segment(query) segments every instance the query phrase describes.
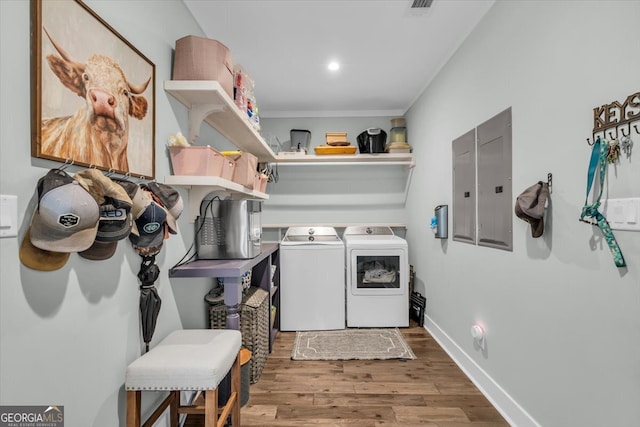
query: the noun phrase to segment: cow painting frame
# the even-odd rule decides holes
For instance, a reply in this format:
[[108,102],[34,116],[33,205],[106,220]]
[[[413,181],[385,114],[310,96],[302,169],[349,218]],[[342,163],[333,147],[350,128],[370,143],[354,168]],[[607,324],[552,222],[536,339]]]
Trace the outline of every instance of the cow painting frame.
[[113,173],[145,179],[155,179],[155,64],[80,0],[31,0],[31,156],[71,164],[95,168]]

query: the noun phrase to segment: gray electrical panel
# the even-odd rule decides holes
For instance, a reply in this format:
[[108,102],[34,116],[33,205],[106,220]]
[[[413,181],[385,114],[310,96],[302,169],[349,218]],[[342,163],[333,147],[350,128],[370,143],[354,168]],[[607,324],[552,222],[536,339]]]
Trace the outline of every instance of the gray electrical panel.
[[512,190],[512,131],[511,127],[512,119],[511,109],[510,107],[477,127],[477,150],[478,210],[478,245],[512,251],[512,219],[513,215]]
[[453,223],[452,234],[452,240],[457,241],[474,244],[476,243],[476,149],[475,145],[476,135],[475,128],[452,141],[453,165],[453,208],[452,219]]

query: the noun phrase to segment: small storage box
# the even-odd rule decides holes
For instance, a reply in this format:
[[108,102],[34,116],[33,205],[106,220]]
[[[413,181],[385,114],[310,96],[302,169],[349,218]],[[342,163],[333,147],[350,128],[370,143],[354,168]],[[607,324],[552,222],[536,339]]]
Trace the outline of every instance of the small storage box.
[[268,180],[268,176],[264,174],[258,174],[258,188],[256,188],[257,191],[265,193],[266,189],[266,188]]
[[209,146],[190,146],[188,147],[169,147],[170,156],[174,175],[220,176],[222,177],[229,176],[228,180],[232,176],[234,165],[229,165],[229,159],[226,159],[220,152]]
[[327,132],[325,135],[327,144],[330,145],[333,143],[347,142],[347,133],[345,132]]
[[[252,356],[250,362],[250,381],[252,385],[257,382],[263,370],[269,351],[270,327],[269,293],[262,288],[254,287],[250,287],[243,299],[240,310],[240,322],[243,346],[252,352]],[[226,323],[227,309],[225,305],[215,305],[209,307],[210,315],[210,324],[212,329],[222,329],[226,328]]]
[[256,191],[260,191],[260,175],[257,171],[254,176],[254,180],[253,189]]
[[260,173],[256,172],[254,183],[254,190],[257,191],[261,192],[265,192],[268,179],[268,176],[262,173]]
[[221,177],[227,180],[231,181],[233,180],[233,176],[235,172],[236,164],[235,160],[232,159],[225,156],[223,156],[224,158],[224,163],[222,169],[222,173]]
[[225,152],[225,157],[235,160],[235,168],[233,176],[233,181],[253,190],[256,183],[257,163],[258,165],[257,156],[247,152],[238,152],[240,153],[233,152],[229,153]]
[[219,41],[195,36],[186,36],[176,41],[175,46],[175,54],[173,68],[173,80],[217,80],[229,96],[233,101],[233,76],[234,64],[229,49]]

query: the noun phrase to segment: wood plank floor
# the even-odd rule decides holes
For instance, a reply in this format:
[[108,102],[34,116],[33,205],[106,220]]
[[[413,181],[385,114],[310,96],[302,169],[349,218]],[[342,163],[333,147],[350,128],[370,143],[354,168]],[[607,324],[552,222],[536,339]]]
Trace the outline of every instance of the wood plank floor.
[[[440,347],[425,329],[412,322],[409,328],[400,328],[403,335],[417,357],[415,360],[357,361],[294,361],[290,359],[295,332],[280,332],[275,340],[273,352],[269,356],[259,381],[251,386],[249,402],[241,409],[242,426],[303,427],[307,426],[390,427],[430,426],[437,427],[508,427],[509,425]],[[202,417],[190,416],[185,426],[202,426]]]

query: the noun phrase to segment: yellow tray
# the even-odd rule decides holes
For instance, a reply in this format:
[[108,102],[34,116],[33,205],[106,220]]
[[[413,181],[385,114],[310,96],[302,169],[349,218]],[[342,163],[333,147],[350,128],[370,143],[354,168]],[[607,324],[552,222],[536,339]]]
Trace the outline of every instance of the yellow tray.
[[314,147],[315,153],[318,155],[344,154],[355,154],[358,148],[354,146],[336,146],[322,145]]

